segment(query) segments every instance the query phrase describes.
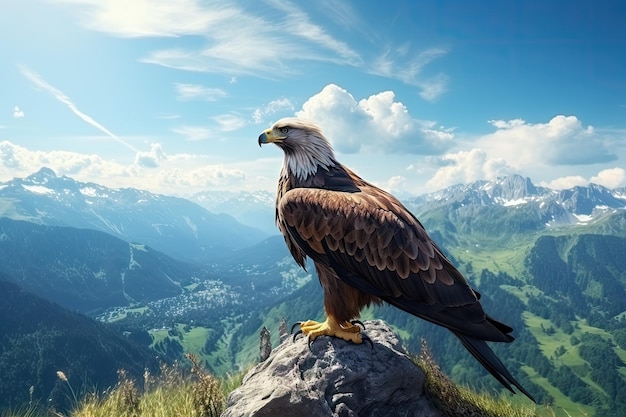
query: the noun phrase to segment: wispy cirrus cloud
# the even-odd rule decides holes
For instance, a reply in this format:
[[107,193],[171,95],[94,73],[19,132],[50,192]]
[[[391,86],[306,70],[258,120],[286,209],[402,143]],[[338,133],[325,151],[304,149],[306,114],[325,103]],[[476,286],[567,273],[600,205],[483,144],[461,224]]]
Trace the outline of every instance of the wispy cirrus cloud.
[[231,132],[237,130],[241,128],[247,124],[246,120],[242,117],[234,114],[224,114],[212,117],[212,120],[216,122],[218,126],[217,129],[222,132]]
[[266,117],[273,116],[277,113],[287,111],[293,111],[295,107],[291,100],[283,97],[269,102],[261,107],[255,109],[252,115],[253,122],[257,124],[262,123],[268,118]]
[[[371,48],[361,51],[332,33],[328,26],[329,18],[318,24],[300,3],[276,0],[266,0],[263,7],[236,1],[226,3],[214,0],[182,0],[175,2],[136,0],[130,3],[119,0],[104,1],[92,0],[55,0],[71,4],[78,10],[77,17],[85,28],[124,38],[169,37],[169,47],[152,49],[138,59],[142,62],[185,71],[226,74],[234,79],[241,74],[272,79],[291,77],[301,73],[305,64],[311,62],[328,63],[398,80],[421,89],[419,95],[426,100],[434,100],[447,90],[447,76],[442,73],[426,77],[422,71],[425,66],[449,52],[444,48],[411,49],[408,44],[388,48],[377,57],[372,58]],[[366,39],[375,46],[380,42],[374,29],[359,17],[358,10],[347,4],[325,1],[318,7],[345,31],[356,31],[361,39]]]
[[178,100],[186,101],[191,100],[218,101],[218,99],[226,97],[227,93],[223,90],[218,88],[212,88],[197,84],[176,83],[175,86]]
[[61,91],[47,82],[37,73],[25,66],[21,65],[18,68],[22,75],[28,79],[38,87],[54,96],[59,101],[65,105],[77,116],[82,120],[134,152],[139,152],[136,148],[109,130],[90,116],[80,111],[70,98]]
[[420,96],[427,101],[433,101],[447,91],[448,78],[446,74],[440,73],[433,76],[426,76],[422,73],[425,66],[437,59],[447,54],[449,50],[442,48],[431,48],[415,53],[411,52],[411,47],[407,43],[398,47],[393,48],[389,48],[380,55],[369,68],[370,73],[390,78],[398,79],[406,84],[415,86],[421,89]]
[[313,24],[305,13],[292,3],[269,1],[270,5],[283,15],[277,19],[273,12],[270,19],[241,5],[216,1],[184,0],[173,2],[157,2],[146,0],[137,0],[129,3],[119,0],[103,2],[95,0],[61,0],[79,7],[81,24],[87,28],[120,37],[177,37],[194,36],[204,40],[204,46],[190,48],[188,43],[172,41],[172,48],[152,50],[140,60],[144,62],[189,71],[235,74],[247,74],[268,77],[284,76],[295,72],[294,63],[302,61],[320,61],[333,62],[343,65],[359,65],[361,61],[358,53],[345,43],[332,37],[322,26]]
[[189,125],[186,125],[177,127],[170,129],[175,133],[182,136],[187,140],[192,141],[201,141],[210,139],[216,137],[215,129],[207,126]]

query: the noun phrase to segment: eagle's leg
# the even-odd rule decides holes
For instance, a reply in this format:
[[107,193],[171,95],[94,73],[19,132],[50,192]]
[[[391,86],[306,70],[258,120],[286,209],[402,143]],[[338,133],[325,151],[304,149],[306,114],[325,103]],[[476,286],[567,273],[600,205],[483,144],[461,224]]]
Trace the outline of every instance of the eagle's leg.
[[324,335],[338,338],[358,344],[362,343],[363,338],[360,332],[361,328],[358,326],[346,321],[346,322],[339,323],[332,315],[328,315],[324,322],[318,322],[310,320],[300,324],[300,329],[302,333],[308,336],[309,341],[313,341],[319,336]]

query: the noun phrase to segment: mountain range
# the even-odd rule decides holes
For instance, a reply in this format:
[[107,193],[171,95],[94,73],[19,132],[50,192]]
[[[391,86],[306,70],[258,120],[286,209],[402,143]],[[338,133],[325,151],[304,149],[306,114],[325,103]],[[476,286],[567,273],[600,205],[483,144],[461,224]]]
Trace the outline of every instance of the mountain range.
[[58,176],[49,168],[44,168],[25,178],[17,178],[0,184],[0,216],[48,226],[61,226],[102,231],[126,241],[145,245],[179,259],[191,261],[207,261],[220,252],[246,247],[264,239],[268,235],[258,229],[242,225],[226,213],[214,214],[185,199],[155,194],[132,188],[112,189],[97,184],[79,182],[65,176]]
[[[122,334],[146,334],[140,341],[162,355],[176,360],[185,349],[195,351],[212,371],[221,373],[245,366],[258,356],[258,333],[262,327],[276,328],[281,315],[292,321],[318,318],[322,311],[321,291],[315,277],[294,264],[273,224],[274,196],[266,192],[206,192],[189,197],[195,202],[133,189],[113,189],[56,175],[44,168],[31,176],[0,183],[0,272],[20,288],[52,300],[69,309],[83,311],[115,327]],[[534,185],[529,178],[514,175],[491,181],[480,181],[419,196],[403,197],[402,202],[420,219],[430,234],[481,293],[488,310],[518,329],[517,342],[497,349],[514,372],[544,401],[576,411],[578,406],[590,415],[603,415],[592,407],[611,411],[622,405],[607,397],[608,393],[620,394],[620,374],[626,371],[626,328],[626,277],[621,252],[626,246],[626,187],[612,190],[593,184],[562,191]],[[418,350],[421,338],[426,336],[446,371],[459,382],[491,384],[474,362],[459,354],[458,345],[439,329],[387,307],[364,311],[365,318],[376,317],[386,319],[405,336],[407,346]],[[586,353],[593,349],[609,349],[617,358],[601,383],[591,369],[592,358]]]

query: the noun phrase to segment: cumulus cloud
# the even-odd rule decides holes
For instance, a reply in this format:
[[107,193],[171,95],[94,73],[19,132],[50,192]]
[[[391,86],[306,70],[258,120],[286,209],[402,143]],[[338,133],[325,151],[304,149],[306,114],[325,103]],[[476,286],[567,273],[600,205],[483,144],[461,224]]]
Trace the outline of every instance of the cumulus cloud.
[[386,152],[397,152],[421,154],[438,154],[450,146],[454,137],[452,130],[441,127],[436,127],[436,123],[429,121],[421,121],[412,117],[403,103],[395,101],[395,94],[391,91],[385,91],[357,101],[349,92],[334,84],[329,84],[318,93],[307,100],[300,111],[296,112],[296,117],[312,120],[321,126],[338,151],[346,153],[355,153],[364,148]]
[[599,133],[591,126],[584,127],[579,119],[575,116],[556,115],[549,122],[532,124],[520,119],[506,121],[500,120],[493,120],[489,122],[497,129],[494,133],[483,136],[478,142],[479,147],[487,151],[490,155],[505,159],[514,167],[518,169],[542,164],[555,165],[577,165],[608,162],[617,159],[616,154],[609,148],[610,142],[608,138]]
[[582,176],[574,175],[576,176],[566,176],[554,179],[550,181],[544,181],[540,182],[540,185],[549,188],[559,190],[572,188],[576,186],[585,186],[590,182]]
[[227,96],[227,94],[224,90],[217,88],[210,88],[196,84],[176,83],[175,87],[177,94],[177,98],[182,101],[193,100],[216,101]]
[[626,169],[616,167],[602,170],[595,175],[588,179],[581,176],[566,176],[547,181],[541,182],[541,185],[555,189],[569,189],[576,186],[585,186],[591,183],[601,185],[610,189],[626,186]]
[[135,164],[141,167],[151,168],[155,168],[159,166],[161,160],[165,160],[167,157],[163,151],[161,145],[157,143],[152,143],[149,152],[137,152],[135,159]]
[[591,177],[590,182],[604,186],[611,189],[626,186],[626,172],[623,168],[619,168],[615,167],[615,168],[606,169],[601,171],[595,176]]
[[50,168],[60,175],[67,175],[79,181],[93,182],[114,188],[129,187],[145,189],[154,192],[178,195],[188,195],[207,188],[226,189],[244,184],[247,178],[243,169],[217,164],[211,164],[208,155],[188,154],[177,154],[167,155],[160,144],[152,144],[149,152],[138,152],[134,160],[126,164],[108,160],[96,155],[62,151],[36,151],[3,140],[0,144],[0,181],[5,181],[17,177],[25,177],[44,167]]
[[15,106],[13,110],[13,117],[16,118],[22,118],[25,116],[23,111],[17,106]]
[[427,183],[427,187],[431,190],[435,190],[459,183],[466,183],[484,179],[494,179],[500,176],[511,174],[513,169],[502,159],[497,159],[489,158],[486,152],[480,149],[475,148],[468,151],[461,151],[454,153],[448,153],[435,160],[440,166],[433,176]]
[[66,175],[97,173],[98,176],[107,177],[123,177],[129,175],[128,168],[121,164],[106,160],[97,155],[62,151],[34,151],[8,141],[1,141],[0,146],[0,178],[9,179],[18,176],[27,176],[43,167],[48,167],[54,170],[58,175]]

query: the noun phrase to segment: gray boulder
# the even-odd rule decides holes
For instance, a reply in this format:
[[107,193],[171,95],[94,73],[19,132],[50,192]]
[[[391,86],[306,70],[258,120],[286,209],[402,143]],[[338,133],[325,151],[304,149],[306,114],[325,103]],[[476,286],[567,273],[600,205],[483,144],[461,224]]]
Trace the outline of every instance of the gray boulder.
[[256,366],[244,377],[243,384],[229,395],[226,409],[222,417],[298,416],[383,417],[440,417],[433,404],[424,396],[424,374],[404,353],[398,337],[384,321],[367,321],[365,333],[373,341],[373,349],[368,342],[357,345],[338,339],[323,336],[314,341],[309,349],[306,338],[301,336],[294,342],[289,338],[276,348],[266,360]]

